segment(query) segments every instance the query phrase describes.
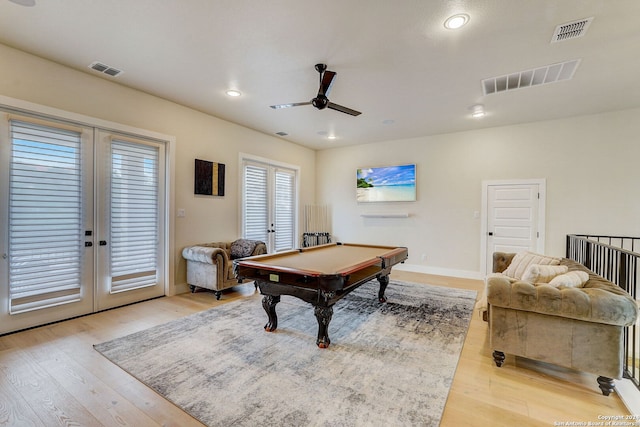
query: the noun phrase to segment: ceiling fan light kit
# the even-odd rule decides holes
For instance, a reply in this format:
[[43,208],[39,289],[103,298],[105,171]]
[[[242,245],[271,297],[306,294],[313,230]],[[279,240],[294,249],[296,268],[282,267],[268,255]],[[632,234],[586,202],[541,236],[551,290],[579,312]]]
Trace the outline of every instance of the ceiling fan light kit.
[[327,98],[337,74],[336,72],[327,70],[326,64],[316,64],[315,67],[319,74],[319,89],[317,95],[311,101],[307,102],[289,103],[285,104],[271,105],[270,107],[274,109],[280,109],[307,105],[311,105],[320,110],[328,108],[337,111],[354,116],[359,116],[361,112],[352,109],[332,102]]

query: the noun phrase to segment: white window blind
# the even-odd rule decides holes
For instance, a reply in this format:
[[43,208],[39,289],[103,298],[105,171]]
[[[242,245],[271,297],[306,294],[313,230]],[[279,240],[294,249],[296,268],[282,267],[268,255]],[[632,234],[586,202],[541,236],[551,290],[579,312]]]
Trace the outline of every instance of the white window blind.
[[257,165],[249,164],[244,167],[244,227],[243,234],[245,238],[267,242],[269,226],[268,221],[268,200],[267,183],[268,171],[267,167]]
[[157,147],[125,141],[113,140],[111,146],[111,161],[112,165],[111,178],[110,262],[111,274],[111,293],[152,286],[157,283],[158,249],[158,209],[159,205],[158,180],[159,155]]
[[275,251],[288,250],[294,248],[295,212],[295,175],[293,171],[276,169],[275,174],[275,236]]
[[80,161],[81,132],[17,120],[10,120],[11,144],[9,198],[9,287],[12,314],[76,301],[80,298],[82,270],[81,263],[84,240],[82,218],[82,185]]

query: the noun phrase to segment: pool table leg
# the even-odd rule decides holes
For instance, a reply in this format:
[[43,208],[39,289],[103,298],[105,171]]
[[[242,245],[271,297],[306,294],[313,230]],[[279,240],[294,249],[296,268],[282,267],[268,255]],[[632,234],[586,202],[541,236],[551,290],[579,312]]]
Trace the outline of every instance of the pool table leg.
[[328,327],[332,317],[333,311],[332,306],[324,307],[326,306],[314,306],[314,313],[317,319],[318,325],[318,334],[316,343],[319,348],[328,348],[330,341],[328,334]]
[[280,302],[280,296],[264,295],[262,301],[262,305],[268,316],[268,321],[264,328],[267,332],[272,332],[276,330],[277,326],[277,316],[275,308],[277,303]]
[[382,276],[378,276],[377,278],[380,284],[379,292],[378,294],[379,302],[382,303],[386,302],[387,300],[384,294],[388,284],[389,284],[389,275],[386,275]]

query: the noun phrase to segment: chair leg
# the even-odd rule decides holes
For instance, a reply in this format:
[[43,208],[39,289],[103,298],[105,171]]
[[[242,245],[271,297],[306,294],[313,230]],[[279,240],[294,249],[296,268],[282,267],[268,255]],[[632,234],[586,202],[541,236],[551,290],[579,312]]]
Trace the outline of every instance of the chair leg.
[[614,380],[610,378],[602,376],[598,376],[597,381],[602,392],[604,396],[609,396],[609,394],[615,390],[615,387]]

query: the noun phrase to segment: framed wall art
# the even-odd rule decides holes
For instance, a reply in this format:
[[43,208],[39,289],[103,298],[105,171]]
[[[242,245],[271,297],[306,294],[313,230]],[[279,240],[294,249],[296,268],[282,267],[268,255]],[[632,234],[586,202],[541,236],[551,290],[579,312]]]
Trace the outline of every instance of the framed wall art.
[[194,190],[194,194],[201,195],[224,196],[225,182],[225,164],[208,161],[205,160],[195,159],[195,169]]

